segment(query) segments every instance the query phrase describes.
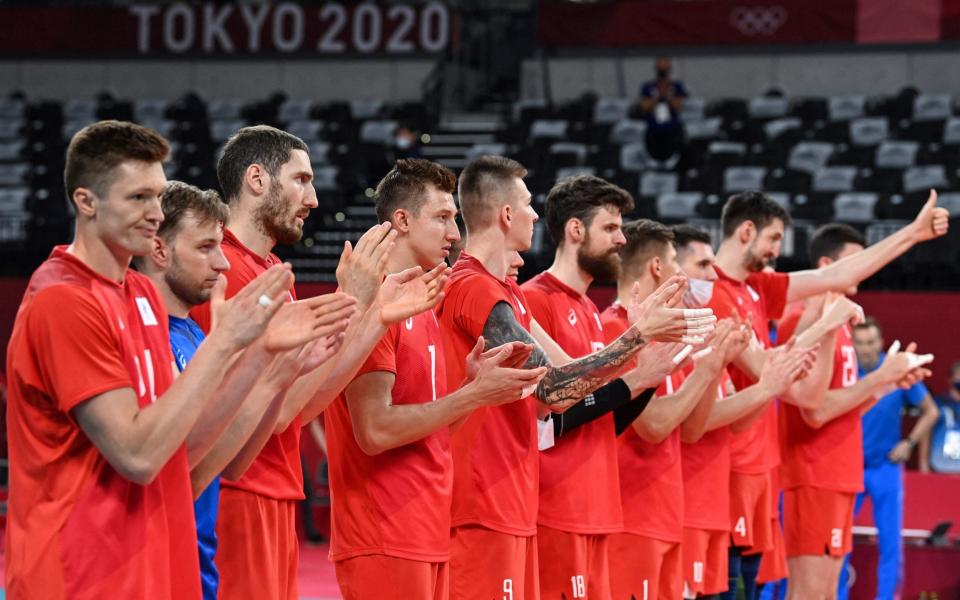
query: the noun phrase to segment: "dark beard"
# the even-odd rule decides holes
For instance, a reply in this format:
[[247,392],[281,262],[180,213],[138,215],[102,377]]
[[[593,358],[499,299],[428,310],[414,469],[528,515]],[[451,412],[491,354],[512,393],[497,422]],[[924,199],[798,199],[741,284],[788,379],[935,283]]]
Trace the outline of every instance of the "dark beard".
[[283,199],[283,188],[279,182],[273,182],[267,195],[255,211],[254,217],[258,227],[263,233],[275,240],[278,244],[289,245],[296,244],[302,237],[302,229],[290,224],[287,220],[289,210]]
[[618,280],[621,267],[617,251],[602,255],[589,255],[581,249],[577,253],[577,260],[579,268],[588,274],[596,281],[604,282]]

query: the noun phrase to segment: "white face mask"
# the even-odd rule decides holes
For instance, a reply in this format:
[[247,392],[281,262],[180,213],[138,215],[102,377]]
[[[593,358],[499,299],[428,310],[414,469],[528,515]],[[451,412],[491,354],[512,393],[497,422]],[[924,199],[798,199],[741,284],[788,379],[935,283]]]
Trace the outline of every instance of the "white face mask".
[[688,278],[689,287],[685,292],[683,300],[685,305],[690,308],[697,308],[705,306],[710,300],[713,294],[714,281],[692,278]]

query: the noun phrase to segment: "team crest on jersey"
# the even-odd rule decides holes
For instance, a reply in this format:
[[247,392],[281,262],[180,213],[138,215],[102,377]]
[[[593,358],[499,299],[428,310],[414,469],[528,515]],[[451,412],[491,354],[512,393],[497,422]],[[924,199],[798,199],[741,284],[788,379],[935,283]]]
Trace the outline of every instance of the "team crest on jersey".
[[575,311],[571,308],[567,318],[569,322],[573,327],[577,324],[577,317]]
[[135,301],[141,316],[142,323],[146,326],[158,326],[158,321],[148,300],[144,297],[136,297]]

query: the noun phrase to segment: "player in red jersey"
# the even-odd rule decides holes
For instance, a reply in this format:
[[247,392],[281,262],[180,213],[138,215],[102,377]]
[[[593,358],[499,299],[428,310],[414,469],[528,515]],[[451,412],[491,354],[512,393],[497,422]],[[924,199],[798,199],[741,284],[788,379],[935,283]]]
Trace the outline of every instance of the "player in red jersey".
[[[8,353],[8,425],[11,489],[6,537],[6,591],[10,598],[201,598],[189,468],[192,462],[184,443],[193,430],[211,427],[208,405],[222,379],[224,367],[261,334],[281,304],[280,295],[294,283],[288,268],[278,266],[249,286],[223,311],[221,286],[215,308],[221,321],[188,369],[175,381],[167,327],[167,314],[152,282],[128,268],[132,257],[148,254],[163,216],[160,199],[166,184],[162,166],[170,145],[157,132],[129,123],[106,121],[86,127],[74,136],[67,151],[64,183],[77,215],[74,243],[56,247],[49,258],[34,272],[16,318]],[[263,294],[274,301],[258,303]]]
[[[949,213],[936,205],[936,193],[932,191],[930,198],[913,222],[866,250],[838,261],[823,269],[799,271],[787,274],[762,272],[764,266],[779,255],[784,229],[791,222],[788,212],[758,191],[733,195],[725,204],[721,218],[723,238],[716,256],[718,280],[713,286],[710,303],[719,319],[736,314],[751,321],[759,344],[753,345],[734,361],[730,376],[738,390],[757,380],[770,344],[768,322],[781,316],[787,303],[830,291],[841,292],[857,284],[918,243],[944,235],[948,227]],[[777,518],[775,507],[777,494],[772,484],[773,472],[780,463],[775,408],[772,403],[751,427],[733,438],[731,487],[733,538],[731,581],[742,572],[749,599],[753,597],[760,553],[772,548]],[[810,397],[790,392],[783,399],[803,405]],[[738,559],[742,551],[751,556]]]
[[[295,304],[284,304],[269,326],[267,333],[246,349],[229,368],[211,403],[211,427],[194,429],[186,440],[194,497],[204,598],[216,599],[218,578],[215,562],[216,545],[215,525],[219,502],[219,477],[222,471],[231,480],[240,477],[272,433],[284,399],[284,391],[302,371],[309,371],[332,354],[332,349],[322,352],[315,348],[319,338],[342,333],[354,308],[354,300],[342,294],[326,294]],[[177,369],[184,370],[204,338],[203,332],[188,316],[189,310],[210,300],[212,290],[229,266],[220,246],[229,209],[214,190],[204,191],[182,182],[171,181],[164,190],[162,206],[164,218],[154,239],[151,254],[133,258],[135,268],[153,281],[168,313],[171,344]]]
[[[916,346],[910,345],[905,352],[891,351],[878,369],[859,381],[851,327],[864,316],[860,315],[838,329],[830,342],[832,374],[828,382],[813,392],[819,403],[810,407],[783,406],[780,415],[783,463],[781,468],[784,491],[784,530],[790,579],[789,598],[835,598],[843,555],[852,550],[852,524],[855,495],[863,489],[861,416],[893,386],[908,387],[929,374],[913,351]],[[810,239],[808,257],[817,268],[821,269],[865,250],[865,238],[849,225],[829,224],[818,229]],[[780,322],[779,339],[786,340],[802,328],[803,307],[798,306],[787,313]],[[850,302],[844,298],[837,300],[817,297],[806,300],[807,309],[817,311],[821,303]],[[856,285],[845,293],[856,294]]]
[[[555,431],[564,439],[540,454],[540,481],[537,535],[541,595],[546,598],[610,598],[607,547],[608,536],[622,529],[623,522],[620,501],[614,410],[573,429],[567,414],[558,414]],[[530,314],[549,336],[571,357],[579,358],[603,348],[606,343],[598,309],[585,293],[593,280],[608,281],[616,279],[620,265],[619,249],[625,242],[621,229],[622,213],[632,210],[633,198],[619,187],[593,176],[578,176],[559,181],[547,195],[545,213],[548,231],[558,246],[552,267],[522,285]],[[657,381],[664,373],[653,373],[651,383]]]
[[[534,392],[522,401],[478,410],[469,415],[451,440],[455,472],[452,515],[451,598],[539,598],[536,532],[539,478],[537,417],[552,409],[567,407],[593,392],[597,404],[613,403],[612,395],[629,397],[643,388],[630,386],[628,377],[605,386],[642,345],[644,337],[671,341],[711,330],[712,318],[700,321],[701,314],[666,307],[682,288],[674,279],[643,306],[643,316],[620,337],[604,348],[581,359],[550,368]],[[447,380],[453,388],[464,379],[464,359],[481,336],[491,345],[517,341],[536,344],[530,361],[537,366],[566,362],[567,356],[531,317],[523,291],[506,275],[513,252],[529,249],[537,215],[530,205],[531,197],[523,181],[526,170],[512,159],[484,156],[467,165],[460,178],[459,195],[469,240],[456,265],[438,314],[447,355]]]
[[[332,504],[331,558],[335,564],[340,589],[346,599],[446,600],[448,596],[448,568],[450,537],[450,507],[453,471],[449,445],[450,426],[477,408],[520,400],[522,389],[536,385],[547,369],[508,368],[525,363],[533,347],[515,343],[480,354],[479,344],[469,358],[470,381],[458,389],[448,390],[440,327],[432,310],[392,325],[343,394],[326,411]],[[399,235],[386,267],[392,273],[419,266],[428,271],[442,263],[451,245],[460,238],[455,221],[457,209],[452,196],[456,182],[454,174],[444,167],[423,159],[400,160],[378,185],[374,198],[379,220],[390,222]]]
[[[807,375],[811,356],[801,350],[791,353],[780,353],[764,364],[758,383],[739,392],[735,391],[725,370],[718,392],[717,400],[709,414],[701,436],[695,431],[682,432],[681,457],[684,491],[683,544],[684,597],[710,597],[728,590],[728,555],[730,524],[730,435],[750,425],[773,398],[782,394],[791,383]],[[688,278],[690,286],[684,300],[687,307],[699,307],[709,300],[709,295],[703,292],[717,279],[709,234],[690,225],[672,226],[679,267]]]
[[[623,532],[612,536],[610,547],[611,583],[614,598],[679,598],[684,593],[681,543],[683,536],[683,486],[680,457],[680,438],[701,435],[715,400],[725,364],[744,347],[748,338],[731,320],[721,324],[704,355],[697,361],[695,369],[679,369],[666,379],[647,409],[624,435],[618,447],[620,494],[624,516]],[[622,305],[633,292],[644,297],[679,270],[673,234],[665,225],[643,219],[624,225],[626,244],[621,251],[623,266],[618,282],[618,301],[604,312],[604,333],[614,337],[627,324],[626,311]]]
[[[337,355],[309,373],[303,375],[288,389],[274,433],[240,480],[222,480],[220,515],[217,522],[218,564],[221,573],[220,594],[230,598],[295,598],[299,547],[295,529],[296,504],[304,497],[299,448],[301,426],[316,417],[341,392],[390,325],[431,308],[441,298],[445,270],[441,267],[423,275],[420,267],[382,279],[385,263],[396,234],[389,232],[389,223],[373,227],[360,239],[355,249],[347,243],[336,272],[341,291],[357,299],[357,309]],[[297,137],[266,125],[241,128],[227,142],[217,163],[218,178],[231,211],[222,246],[232,268],[226,273],[228,297],[263,270],[280,261],[271,251],[277,243],[292,244],[301,238],[305,219],[317,204],[307,146]],[[190,313],[202,328],[209,328],[209,311],[204,305]]]

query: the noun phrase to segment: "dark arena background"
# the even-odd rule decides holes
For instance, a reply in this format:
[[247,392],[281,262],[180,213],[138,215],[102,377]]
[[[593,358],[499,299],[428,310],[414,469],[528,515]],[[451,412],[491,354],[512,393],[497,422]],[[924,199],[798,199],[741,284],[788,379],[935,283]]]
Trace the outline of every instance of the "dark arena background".
[[[904,544],[902,598],[960,599],[960,475],[960,429],[942,416],[960,406],[952,365],[960,360],[960,4],[960,0],[544,0],[329,2],[38,2],[0,0],[0,291],[0,338],[8,338],[27,280],[56,244],[69,243],[73,232],[73,210],[65,199],[63,173],[66,144],[78,130],[102,118],[133,121],[154,128],[173,143],[166,176],[216,190],[215,161],[226,138],[245,125],[268,124],[296,134],[308,144],[319,205],[306,222],[302,240],[277,252],[294,266],[299,298],[333,291],[340,250],[376,222],[372,190],[397,158],[422,156],[457,171],[482,153],[511,156],[530,170],[526,180],[541,218],[546,194],[559,178],[587,172],[611,181],[633,194],[637,207],[625,217],[699,225],[720,243],[720,212],[728,195],[760,189],[792,213],[777,271],[807,268],[806,242],[818,224],[848,222],[874,243],[911,221],[934,188],[952,217],[949,235],[911,250],[865,282],[854,299],[883,326],[885,340],[914,341],[937,357],[925,385],[944,407],[932,441],[923,440],[907,465],[902,538]],[[299,516],[301,536],[300,597],[315,599],[341,598],[327,555],[329,509],[323,424],[316,421],[305,430],[302,451],[308,491]],[[868,506],[856,515],[854,548],[848,569],[849,598],[874,599],[878,548],[872,512]],[[520,275],[521,282],[551,266],[555,249],[541,219]],[[642,99],[645,82],[657,87],[659,78],[684,87],[676,106],[651,106]],[[594,286],[590,294],[602,310],[615,292],[610,282]],[[920,413],[904,406],[902,431],[909,432]],[[8,493],[5,459],[1,493]]]

